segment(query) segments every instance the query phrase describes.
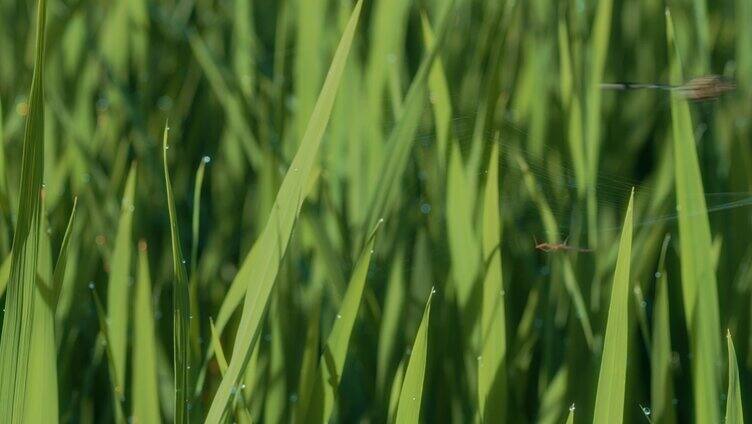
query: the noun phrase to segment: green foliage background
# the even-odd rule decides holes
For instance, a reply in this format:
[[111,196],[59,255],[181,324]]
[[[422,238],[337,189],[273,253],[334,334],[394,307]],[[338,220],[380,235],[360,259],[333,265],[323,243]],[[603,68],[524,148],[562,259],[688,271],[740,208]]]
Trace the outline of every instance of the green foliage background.
[[[741,422],[752,405],[752,262],[750,206],[752,201],[752,1],[506,0],[188,0],[95,2],[87,0],[0,0],[0,281],[3,327],[0,345],[0,419],[4,422],[464,422]],[[601,82],[626,81],[680,84],[710,73],[735,79],[737,90],[719,99],[695,103],[669,90],[603,91]],[[541,242],[571,246],[574,250],[538,251]]]

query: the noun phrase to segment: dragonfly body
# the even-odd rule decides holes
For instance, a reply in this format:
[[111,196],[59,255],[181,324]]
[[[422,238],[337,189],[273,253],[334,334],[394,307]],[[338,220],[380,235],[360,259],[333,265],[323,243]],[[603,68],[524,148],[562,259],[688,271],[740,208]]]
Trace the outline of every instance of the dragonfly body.
[[718,75],[708,75],[694,78],[682,85],[675,85],[652,83],[633,83],[629,82],[617,83],[604,83],[600,85],[601,89],[608,90],[629,90],[650,89],[672,91],[677,91],[689,100],[696,101],[704,101],[717,99],[722,95],[735,89],[736,85],[733,81]]

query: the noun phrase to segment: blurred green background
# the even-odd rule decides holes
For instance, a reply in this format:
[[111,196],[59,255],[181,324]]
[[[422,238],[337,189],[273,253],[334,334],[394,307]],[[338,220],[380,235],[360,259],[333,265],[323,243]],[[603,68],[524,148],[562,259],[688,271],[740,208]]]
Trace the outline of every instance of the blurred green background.
[[[47,0],[43,112],[44,208],[38,264],[55,264],[75,197],[77,202],[49,348],[57,369],[38,383],[56,387],[53,413],[63,422],[184,422],[175,416],[175,347],[187,348],[187,417],[196,423],[206,419],[224,372],[218,349],[241,369],[222,419],[234,422],[323,422],[329,417],[310,412],[327,384],[334,395],[330,413],[334,422],[410,422],[407,411],[416,409],[422,422],[531,422],[598,421],[603,379],[626,382],[612,393],[610,422],[721,422],[729,407],[752,407],[752,260],[750,208],[752,204],[752,1],[558,0],[366,0],[361,12],[352,0],[123,0],[119,1]],[[0,0],[0,279],[3,289],[34,282],[13,278],[11,248],[22,192],[21,163],[35,55],[37,2]],[[667,90],[601,91],[601,82],[682,83],[712,73],[736,80],[737,90],[717,99],[692,103]],[[329,90],[321,88],[351,16],[357,24],[344,68]],[[249,291],[266,311],[253,333],[241,323],[245,287],[262,287],[269,280],[269,296]],[[259,254],[279,255],[273,275],[243,267],[254,244]],[[169,164],[179,238],[172,246],[163,154]],[[635,188],[631,250],[619,249],[631,189]],[[278,245],[263,235],[277,215],[290,217],[290,242],[280,229]],[[320,148],[307,151],[306,129],[326,124]],[[314,113],[315,104],[337,91],[331,115]],[[609,346],[627,355],[621,361],[601,362]],[[298,191],[285,202],[280,186],[287,177]],[[176,321],[189,323],[187,340],[175,338]],[[535,243],[550,243],[573,248],[542,252]],[[191,311],[174,307],[184,289]],[[735,362],[727,353],[727,329],[736,348]],[[250,349],[236,354],[232,348],[242,338]],[[24,390],[7,378],[1,391]],[[164,126],[169,126],[168,145],[162,148]],[[382,219],[371,248],[368,236]],[[103,300],[99,316],[92,291]],[[618,256],[627,267],[615,273]]]

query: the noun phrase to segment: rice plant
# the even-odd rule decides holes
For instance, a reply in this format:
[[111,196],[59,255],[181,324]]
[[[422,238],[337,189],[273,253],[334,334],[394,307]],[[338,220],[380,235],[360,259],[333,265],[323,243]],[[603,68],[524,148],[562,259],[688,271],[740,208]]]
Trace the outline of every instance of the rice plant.
[[0,405],[0,421],[11,423],[230,423],[418,422],[539,423],[743,423],[752,408],[752,171],[752,3],[747,0],[660,2],[645,0],[279,0],[187,0],[104,2],[85,0],[0,0]]

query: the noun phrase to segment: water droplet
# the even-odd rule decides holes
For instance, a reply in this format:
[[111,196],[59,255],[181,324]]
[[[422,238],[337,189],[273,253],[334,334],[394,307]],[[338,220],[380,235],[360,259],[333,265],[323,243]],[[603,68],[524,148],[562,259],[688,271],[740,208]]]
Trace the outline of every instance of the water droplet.
[[298,400],[298,395],[296,393],[292,393],[289,397],[290,402],[292,403],[296,403]]
[[575,411],[576,407],[575,409],[575,405],[576,404],[572,403],[569,408],[570,413],[571,412]]
[[645,416],[649,416],[651,415],[651,411],[649,407],[641,407],[642,411]]
[[405,354],[409,356],[410,354],[411,356],[412,351],[411,347],[407,347],[405,351]]
[[298,167],[294,167],[293,170],[294,172],[298,172],[299,170],[299,168]]
[[436,294],[437,292],[436,288],[434,287],[432,287],[431,290],[431,294]]
[[374,253],[374,249],[371,249],[370,252],[370,254],[373,254]]
[[165,144],[164,148],[165,150],[169,150],[170,146],[167,144]]
[[94,282],[90,282],[89,281],[88,288],[92,290],[96,287],[95,286]]
[[501,289],[499,293],[501,297],[502,296],[505,296],[505,290],[503,289]]
[[246,388],[246,384],[242,383],[244,384],[241,384],[241,387],[239,388],[244,389]]
[[206,155],[207,156],[203,156],[202,161],[206,164],[210,163],[212,159],[211,158],[210,156]]
[[181,262],[182,264],[186,264],[187,263],[186,259],[182,259]]
[[647,304],[647,302],[646,301],[642,301],[640,305],[643,309],[646,308]]
[[422,203],[420,206],[420,210],[422,214],[426,215],[430,213],[432,209],[431,205],[428,203]]
[[412,398],[413,401],[416,401],[417,399],[414,395]]
[[480,356],[476,356],[478,357],[476,358],[478,362],[482,362],[482,356],[478,355]]
[[337,319],[341,319],[342,317],[342,315],[341,314],[337,314],[336,317]]
[[662,274],[661,272],[655,272],[654,277],[657,278],[661,278]]

